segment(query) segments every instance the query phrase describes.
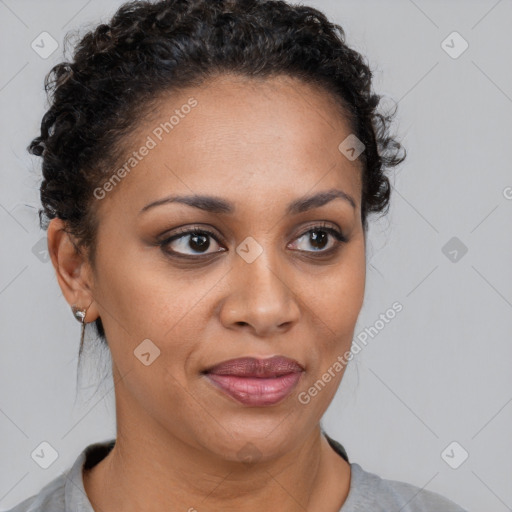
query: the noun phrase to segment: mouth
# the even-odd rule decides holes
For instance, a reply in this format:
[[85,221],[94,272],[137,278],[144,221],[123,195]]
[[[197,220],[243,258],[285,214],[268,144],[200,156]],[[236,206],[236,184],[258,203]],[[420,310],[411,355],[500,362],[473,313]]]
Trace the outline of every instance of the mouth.
[[262,359],[251,357],[246,357],[225,361],[215,365],[201,372],[213,386],[242,404],[252,406],[265,406],[277,404],[292,392],[298,383],[304,371],[304,367],[294,360],[283,356],[275,356],[270,358]]

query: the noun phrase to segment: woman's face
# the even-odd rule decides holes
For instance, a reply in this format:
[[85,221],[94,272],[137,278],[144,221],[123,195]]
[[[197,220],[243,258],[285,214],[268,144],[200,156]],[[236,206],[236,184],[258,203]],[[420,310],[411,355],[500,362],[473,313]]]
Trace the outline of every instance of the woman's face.
[[[334,370],[336,362],[348,351],[363,300],[365,284],[365,239],[361,219],[361,163],[347,159],[337,147],[351,132],[328,94],[292,79],[282,77],[259,81],[224,76],[199,88],[189,89],[161,100],[155,117],[138,128],[126,158],[128,171],[118,183],[97,193],[99,222],[97,260],[90,287],[94,304],[85,321],[94,321],[94,310],[101,316],[113,358],[119,432],[141,438],[166,436],[231,460],[238,460],[249,445],[264,458],[284,453],[303,441],[316,427],[338,387],[345,368]],[[244,357],[267,358],[278,354],[296,360],[304,369],[291,391],[276,402],[276,395],[268,394],[244,401],[221,390],[203,371],[223,361]],[[170,197],[210,196],[226,204],[222,207],[209,200],[177,201],[147,206]],[[316,393],[307,392],[326,372],[330,375]],[[191,228],[203,232],[198,235],[182,234]],[[180,234],[162,247],[157,243]],[[348,241],[337,241],[336,230]],[[326,200],[326,192],[340,191]]]

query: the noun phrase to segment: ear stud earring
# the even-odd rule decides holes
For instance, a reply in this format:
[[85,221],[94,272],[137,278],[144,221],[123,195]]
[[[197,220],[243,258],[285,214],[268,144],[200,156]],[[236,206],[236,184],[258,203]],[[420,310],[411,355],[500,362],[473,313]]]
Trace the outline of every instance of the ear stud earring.
[[79,352],[79,356],[81,355],[83,347],[84,336],[85,330],[85,320],[87,309],[87,308],[83,309],[79,308],[75,303],[73,306],[72,304],[72,309],[74,316],[81,324],[81,332]]

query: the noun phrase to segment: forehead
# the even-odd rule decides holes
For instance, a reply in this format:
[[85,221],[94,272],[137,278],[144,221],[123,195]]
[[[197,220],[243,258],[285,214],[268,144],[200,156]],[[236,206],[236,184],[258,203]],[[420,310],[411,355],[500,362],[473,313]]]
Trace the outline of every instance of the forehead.
[[359,160],[349,161],[338,149],[339,144],[352,132],[340,106],[329,92],[285,75],[264,79],[252,79],[222,74],[198,87],[162,94],[154,102],[149,116],[139,123],[129,138],[124,162],[120,162],[111,175],[124,165],[123,179],[111,189],[101,207],[105,209],[140,209],[147,203],[174,192],[230,196],[233,202],[247,203],[248,195],[256,194],[272,203],[281,198],[285,201],[311,192],[317,185],[322,189],[338,187],[355,197],[359,203],[361,172]]

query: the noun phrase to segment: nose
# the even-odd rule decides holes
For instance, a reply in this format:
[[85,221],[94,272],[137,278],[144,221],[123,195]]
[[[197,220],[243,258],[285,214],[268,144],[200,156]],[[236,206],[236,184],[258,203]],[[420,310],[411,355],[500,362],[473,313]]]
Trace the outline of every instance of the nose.
[[293,283],[287,282],[291,280],[290,273],[283,272],[283,268],[270,261],[263,253],[250,264],[236,255],[233,269],[229,274],[228,294],[222,304],[220,312],[220,320],[227,329],[240,329],[252,331],[256,336],[265,337],[288,330],[299,321],[300,310],[297,296],[293,289]]

